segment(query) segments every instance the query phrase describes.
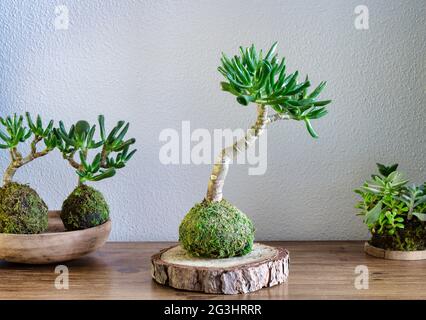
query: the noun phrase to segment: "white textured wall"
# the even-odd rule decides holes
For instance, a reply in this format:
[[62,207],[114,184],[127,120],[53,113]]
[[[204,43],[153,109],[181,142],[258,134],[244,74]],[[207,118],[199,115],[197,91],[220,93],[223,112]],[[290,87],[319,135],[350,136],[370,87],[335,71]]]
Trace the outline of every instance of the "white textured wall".
[[[160,131],[165,128],[180,128],[181,120],[190,120],[192,128],[244,128],[252,121],[256,111],[239,106],[232,97],[219,90],[220,75],[216,70],[221,50],[233,54],[240,44],[267,47],[276,39],[280,42],[279,51],[286,55],[290,69],[298,68],[303,74],[307,72],[313,81],[328,80],[328,87],[323,97],[334,99],[329,116],[314,123],[322,138],[314,142],[300,123],[279,123],[268,131],[268,172],[262,176],[247,176],[247,166],[232,167],[225,189],[226,197],[253,218],[257,228],[258,239],[361,239],[368,235],[353,207],[356,199],[352,191],[375,169],[375,162],[400,162],[403,170],[418,183],[425,175],[426,133],[425,20],[426,14],[425,1],[336,1],[218,1],[23,1],[1,0],[0,5],[0,109],[2,115],[26,110],[69,123],[82,118],[95,121],[98,113],[106,114],[109,125],[122,118],[132,122],[130,133],[137,138],[139,151],[132,162],[113,179],[98,183],[96,187],[103,191],[111,206],[114,225],[112,240],[176,240],[179,223],[189,208],[204,197],[210,165],[163,166],[158,159]],[[72,169],[55,153],[22,169],[17,178],[34,186],[52,208],[59,208],[62,201],[73,188],[76,179]],[[63,3],[69,7],[70,25],[67,31],[54,31],[54,5]],[[370,29],[362,32],[354,28],[354,8],[361,3],[367,5],[370,12]],[[3,170],[7,162],[4,151],[0,156],[0,166]]]

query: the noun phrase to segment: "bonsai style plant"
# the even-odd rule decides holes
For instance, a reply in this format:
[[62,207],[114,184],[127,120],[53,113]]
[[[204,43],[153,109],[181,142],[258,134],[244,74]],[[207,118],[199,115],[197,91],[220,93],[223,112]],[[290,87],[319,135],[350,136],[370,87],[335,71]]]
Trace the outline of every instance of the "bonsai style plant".
[[[0,190],[0,233],[27,234],[33,234],[40,233],[46,230],[48,225],[48,209],[45,203],[40,197],[35,190],[27,185],[14,182],[14,175],[18,169],[36,159],[45,156],[56,147],[57,140],[53,130],[54,123],[52,119],[45,127],[41,118],[38,114],[35,123],[28,112],[26,115],[26,125],[24,122],[24,117],[15,115],[0,119],[0,125],[4,128],[0,130],[0,149],[8,150],[10,158],[10,162],[3,176],[3,184]],[[29,140],[32,139],[29,151],[27,155],[23,155],[17,146]],[[44,142],[44,148],[38,151],[39,143]]]
[[[87,121],[82,120],[71,126],[68,131],[61,120],[58,128],[54,131],[58,141],[57,146],[64,158],[75,169],[78,176],[78,185],[63,203],[61,214],[61,218],[67,230],[80,230],[96,226],[105,223],[109,218],[109,207],[101,192],[85,184],[88,181],[99,181],[104,179],[113,177],[118,169],[124,168],[126,164],[132,157],[135,153],[136,149],[129,152],[130,146],[136,142],[134,138],[125,140],[125,136],[129,128],[129,123],[125,124],[125,121],[119,121],[115,127],[106,135],[104,116],[100,115],[98,118],[100,134],[99,142],[94,140],[96,125],[91,126]],[[89,150],[97,150],[93,159],[89,160]],[[77,155],[79,160],[76,160]]]
[[285,58],[280,59],[276,53],[277,43],[274,43],[267,53],[258,52],[253,45],[247,48],[240,47],[240,55],[229,59],[224,53],[221,59],[221,65],[217,70],[224,76],[225,81],[221,83],[222,90],[235,96],[238,103],[243,106],[247,106],[252,103],[256,105],[257,119],[242,139],[223,149],[216,160],[209,180],[207,192],[204,200],[193,207],[184,218],[179,229],[179,240],[186,251],[195,256],[215,258],[222,258],[245,255],[251,251],[254,239],[255,229],[250,219],[237,208],[223,198],[223,188],[230,164],[237,155],[253,144],[269,124],[283,120],[296,120],[304,123],[310,135],[314,138],[318,137],[311,124],[311,120],[318,119],[328,114],[325,107],[331,100],[318,101],[318,97],[327,83],[322,81],[313,91],[307,92],[311,85],[307,76],[304,81],[298,82],[299,71],[287,74]]
[[364,222],[368,227],[372,235],[369,244],[375,247],[387,250],[405,251],[426,250],[426,183],[420,186],[413,185],[408,187],[408,182],[397,169],[398,165],[386,166],[378,163],[379,174],[372,175],[372,180],[366,182],[358,189],[354,191],[363,198],[358,202],[356,206],[360,211],[359,215],[364,216]]

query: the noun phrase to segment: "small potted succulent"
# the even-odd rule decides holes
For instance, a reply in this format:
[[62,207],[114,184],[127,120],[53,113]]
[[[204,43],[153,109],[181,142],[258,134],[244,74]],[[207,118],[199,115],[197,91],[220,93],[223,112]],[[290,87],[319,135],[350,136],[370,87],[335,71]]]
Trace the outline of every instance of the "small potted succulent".
[[327,83],[321,82],[313,91],[307,92],[311,85],[307,76],[304,81],[298,82],[299,71],[287,74],[285,58],[280,59],[276,53],[277,43],[274,43],[265,55],[262,50],[258,52],[253,45],[247,48],[240,47],[240,55],[229,59],[224,53],[221,59],[221,65],[217,70],[224,76],[225,81],[221,83],[222,90],[235,96],[238,103],[243,106],[256,105],[257,117],[255,122],[243,138],[222,150],[215,163],[209,180],[207,193],[203,201],[195,205],[184,218],[179,228],[179,240],[184,249],[193,256],[212,258],[223,258],[246,255],[252,250],[255,232],[253,224],[247,216],[232,204],[223,198],[223,188],[230,164],[237,155],[255,142],[268,125],[278,121],[293,120],[304,123],[309,133],[314,138],[318,137],[311,124],[311,120],[318,119],[326,115],[327,111],[325,107],[331,100],[318,101],[318,97]]
[[[3,128],[0,131],[0,149],[8,150],[10,158],[10,162],[3,176],[3,184],[0,190],[0,233],[7,234],[37,234],[46,230],[48,226],[48,209],[45,203],[40,197],[35,190],[26,184],[21,184],[14,181],[14,176],[18,169],[36,159],[45,156],[56,147],[57,140],[53,130],[54,123],[52,119],[45,127],[39,114],[34,122],[29,113],[26,113],[26,123],[23,116],[14,115],[4,118],[0,118],[0,124]],[[18,148],[20,144],[24,143],[31,139],[29,154],[24,155]],[[44,143],[44,147],[39,151],[39,143]]]
[[[64,158],[75,169],[78,176],[78,185],[67,198],[63,203],[61,213],[61,218],[67,230],[80,230],[97,226],[106,222],[109,218],[109,207],[101,192],[85,184],[88,181],[99,181],[108,178],[113,177],[118,169],[124,168],[126,164],[132,157],[135,154],[136,150],[129,151],[130,146],[135,143],[135,138],[125,139],[130,124],[120,120],[115,127],[107,134],[105,130],[105,124],[104,115],[98,117],[100,136],[97,142],[94,137],[96,129],[95,125],[91,125],[86,121],[82,120],[71,126],[68,131],[61,120],[58,128],[54,130],[58,141],[57,146]],[[95,151],[95,155],[92,160],[89,160],[89,151]]]
[[360,188],[354,191],[362,197],[356,206],[360,211],[358,214],[364,216],[364,222],[372,234],[372,238],[366,245],[366,252],[376,256],[392,259],[412,260],[426,258],[425,249],[426,251],[426,183],[420,186],[410,185],[401,172],[397,171],[398,165],[386,166],[378,163],[379,174],[372,175],[371,180],[365,182]]

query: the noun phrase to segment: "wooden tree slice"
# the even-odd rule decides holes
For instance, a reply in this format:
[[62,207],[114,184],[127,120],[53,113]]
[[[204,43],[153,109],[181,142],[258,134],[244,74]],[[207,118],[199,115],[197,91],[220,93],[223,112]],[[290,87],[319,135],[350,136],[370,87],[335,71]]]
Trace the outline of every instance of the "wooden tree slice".
[[375,257],[392,260],[405,260],[409,261],[422,260],[426,260],[426,250],[412,251],[404,251],[390,250],[386,250],[381,248],[375,247],[366,242],[364,247],[364,251],[368,254]]
[[158,283],[178,289],[218,294],[230,294],[247,293],[255,291],[265,287],[271,287],[286,281],[289,273],[289,254],[287,250],[256,243],[251,253],[245,256],[222,259],[211,259],[194,257],[189,255],[180,245],[162,250],[151,258],[152,268],[152,277]]

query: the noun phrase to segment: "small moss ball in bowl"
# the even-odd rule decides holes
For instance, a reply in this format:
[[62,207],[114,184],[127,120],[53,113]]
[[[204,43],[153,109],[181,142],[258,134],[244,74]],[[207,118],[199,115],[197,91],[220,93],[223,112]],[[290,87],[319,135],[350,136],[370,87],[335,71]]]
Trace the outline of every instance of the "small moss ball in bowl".
[[46,230],[48,226],[48,209],[45,203],[40,197],[35,190],[31,188],[28,185],[11,182],[0,188],[0,233],[21,234],[37,234]]
[[181,223],[179,230],[179,240],[186,251],[192,255],[201,257],[212,258],[226,258],[236,256],[241,256],[251,252],[253,244],[255,231],[254,227],[250,219],[242,212],[237,208],[224,199],[219,202],[204,201],[197,204],[190,210]]
[[97,226],[106,222],[109,218],[109,208],[101,192],[87,185],[81,185],[74,189],[74,190],[63,203],[61,214],[61,218],[65,227],[68,231],[81,230]]

